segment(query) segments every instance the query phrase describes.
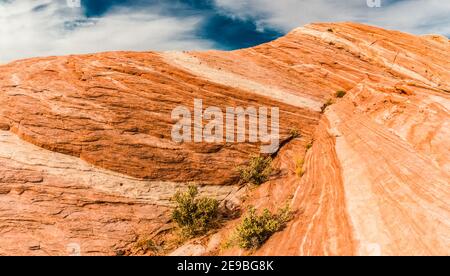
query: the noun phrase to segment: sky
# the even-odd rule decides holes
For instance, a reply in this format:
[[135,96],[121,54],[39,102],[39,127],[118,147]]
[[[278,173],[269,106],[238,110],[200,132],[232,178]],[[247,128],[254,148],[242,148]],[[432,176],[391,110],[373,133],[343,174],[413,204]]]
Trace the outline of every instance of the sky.
[[116,50],[134,50],[138,51],[159,50],[171,50],[236,49],[254,46],[277,38],[284,35],[294,28],[313,22],[354,21],[417,34],[437,33],[450,37],[450,0],[444,0],[207,0],[0,0],[0,63],[29,57],[87,53]]

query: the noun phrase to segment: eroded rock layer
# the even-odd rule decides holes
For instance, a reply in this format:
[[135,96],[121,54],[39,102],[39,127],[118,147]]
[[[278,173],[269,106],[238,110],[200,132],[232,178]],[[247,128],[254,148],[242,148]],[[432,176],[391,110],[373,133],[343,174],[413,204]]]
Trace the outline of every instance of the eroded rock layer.
[[[0,183],[0,254],[67,254],[67,250],[79,243],[82,254],[115,254],[128,252],[142,235],[150,235],[169,226],[170,198],[176,190],[193,182],[202,185],[201,192],[239,206],[243,191],[238,184],[237,167],[259,152],[261,145],[254,143],[177,143],[172,140],[172,109],[183,105],[193,110],[194,99],[202,99],[204,108],[217,107],[224,111],[229,107],[280,107],[281,147],[274,161],[276,172],[269,182],[248,192],[242,208],[252,205],[273,210],[289,202],[296,215],[285,230],[276,234],[253,254],[270,255],[450,255],[450,115],[450,41],[446,38],[435,35],[421,37],[352,23],[335,24],[314,24],[296,29],[281,39],[252,48],[228,52],[115,52],[76,56],[39,58],[17,61],[0,67]],[[172,254],[250,254],[235,248],[222,250],[239,219],[227,223],[216,235],[186,245]],[[295,173],[297,164],[304,164],[302,177]],[[347,91],[344,98],[335,98],[336,91]],[[293,131],[299,132],[302,136],[291,140]],[[321,113],[325,102],[334,103]]]

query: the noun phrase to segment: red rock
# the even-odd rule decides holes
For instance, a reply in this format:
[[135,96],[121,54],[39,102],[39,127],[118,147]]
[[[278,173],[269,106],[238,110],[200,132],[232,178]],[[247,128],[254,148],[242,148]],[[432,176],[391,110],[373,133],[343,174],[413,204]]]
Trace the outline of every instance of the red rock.
[[[169,200],[173,192],[191,182],[203,184],[202,193],[239,203],[236,167],[259,151],[259,145],[248,143],[213,144],[201,143],[174,143],[170,135],[172,126],[171,111],[182,104],[192,109],[194,98],[202,98],[204,106],[217,106],[223,110],[229,106],[276,106],[280,108],[282,141],[288,141],[291,130],[298,129],[303,136],[284,145],[274,163],[281,173],[257,189],[249,191],[246,205],[275,209],[287,202],[298,212],[286,229],[270,238],[255,254],[262,255],[448,255],[450,251],[450,186],[449,134],[450,84],[450,44],[448,39],[435,35],[421,37],[352,23],[313,24],[293,31],[281,39],[252,48],[228,52],[114,52],[77,56],[39,58],[17,61],[0,67],[0,222],[0,254],[20,254],[59,255],[74,252],[74,244],[80,244],[80,254],[115,254],[131,250],[139,237],[157,232],[168,224],[170,207]],[[229,222],[203,249],[201,244],[188,244],[173,253],[188,254],[249,254],[236,249],[221,252],[218,240],[225,242],[238,220]],[[347,95],[321,113],[321,106],[339,90],[347,91]],[[294,174],[296,159],[305,159],[304,176],[300,178]],[[305,155],[307,143],[314,139],[314,146]]]

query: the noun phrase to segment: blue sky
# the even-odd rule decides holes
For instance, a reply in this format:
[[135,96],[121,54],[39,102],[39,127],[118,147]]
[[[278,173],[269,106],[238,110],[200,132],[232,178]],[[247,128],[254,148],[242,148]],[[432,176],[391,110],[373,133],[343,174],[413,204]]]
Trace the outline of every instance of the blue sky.
[[215,48],[226,49],[233,49],[254,46],[274,39],[284,34],[284,30],[268,27],[262,31],[258,28],[256,21],[252,17],[246,18],[239,18],[225,12],[217,6],[215,0],[107,0],[87,1],[82,2],[85,15],[89,17],[100,17],[106,15],[113,9],[127,7],[135,7],[139,9],[151,9],[155,7],[160,8],[160,15],[179,17],[179,18],[197,16],[203,18],[194,31],[194,35],[204,39],[208,39],[214,43]]
[[[434,0],[250,0],[81,0],[81,7],[72,7],[67,4],[67,0],[0,0],[0,63],[26,57],[94,52],[112,50],[170,50],[193,49],[234,49],[248,47],[272,40],[285,34],[293,28],[312,22],[355,21],[418,34],[435,33],[450,36],[450,1]],[[380,1],[380,7],[371,7],[369,2]]]

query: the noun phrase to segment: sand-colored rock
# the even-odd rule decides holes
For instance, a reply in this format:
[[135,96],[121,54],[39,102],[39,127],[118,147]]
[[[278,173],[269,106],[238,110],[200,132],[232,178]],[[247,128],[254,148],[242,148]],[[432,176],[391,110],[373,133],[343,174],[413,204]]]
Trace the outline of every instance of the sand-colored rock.
[[[81,254],[114,254],[129,250],[140,236],[156,232],[169,224],[170,197],[176,190],[194,182],[202,185],[202,193],[238,204],[242,195],[235,168],[259,151],[259,143],[177,143],[171,140],[172,110],[181,105],[192,108],[194,99],[202,99],[204,106],[230,107],[275,106],[280,108],[282,147],[273,164],[279,171],[269,182],[249,192],[242,208],[249,205],[273,210],[289,202],[296,214],[285,230],[276,234],[254,255],[450,255],[450,115],[450,44],[446,38],[434,35],[420,37],[353,23],[314,24],[296,29],[281,39],[252,48],[228,52],[114,52],[77,56],[39,58],[17,61],[0,67],[0,159],[0,254],[64,255],[73,244],[80,244]],[[240,219],[229,222],[210,239],[189,243],[172,253],[186,255],[219,254],[250,254],[238,249],[220,250]],[[303,178],[294,174],[297,159],[305,160]],[[331,97],[335,103],[322,114],[321,107]],[[290,132],[295,129],[301,132],[301,137],[289,141]],[[337,90],[348,91],[344,99],[334,99]],[[305,145],[314,140],[313,147],[307,151]]]

